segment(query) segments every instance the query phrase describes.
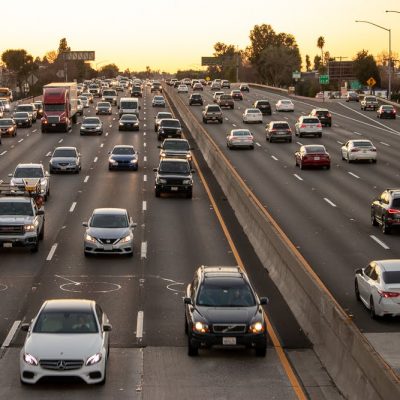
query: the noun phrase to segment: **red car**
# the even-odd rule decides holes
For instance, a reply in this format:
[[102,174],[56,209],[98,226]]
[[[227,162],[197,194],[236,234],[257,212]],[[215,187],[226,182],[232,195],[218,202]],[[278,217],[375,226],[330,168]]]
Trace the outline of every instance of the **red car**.
[[233,90],[232,89],[231,94],[234,100],[243,100],[243,96],[241,91],[239,90]]
[[303,145],[295,154],[295,158],[296,166],[299,166],[301,170],[307,167],[323,167],[330,170],[330,156],[323,145]]

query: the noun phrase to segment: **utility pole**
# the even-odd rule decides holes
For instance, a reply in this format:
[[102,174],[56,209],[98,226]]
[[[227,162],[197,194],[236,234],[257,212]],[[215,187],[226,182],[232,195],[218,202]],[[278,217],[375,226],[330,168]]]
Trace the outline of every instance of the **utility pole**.
[[236,46],[236,58],[235,56],[236,60],[236,81],[238,84],[239,80],[239,68],[240,60],[240,56],[237,44]]

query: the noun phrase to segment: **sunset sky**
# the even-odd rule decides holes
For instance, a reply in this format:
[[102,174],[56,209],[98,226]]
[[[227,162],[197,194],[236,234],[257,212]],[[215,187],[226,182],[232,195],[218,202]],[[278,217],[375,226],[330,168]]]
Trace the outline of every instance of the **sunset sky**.
[[400,53],[400,14],[385,13],[385,9],[400,11],[400,0],[389,0],[378,2],[374,0],[286,0],[286,2],[265,0],[240,1],[230,0],[204,0],[200,1],[182,0],[120,0],[116,1],[70,0],[63,2],[52,0],[42,0],[38,2],[20,0],[6,2],[2,7],[2,38],[0,42],[0,54],[7,49],[23,48],[35,57],[42,57],[48,50],[56,50],[60,39],[66,37],[72,50],[95,50],[97,59],[92,65],[99,68],[108,63],[116,63],[120,69],[144,70],[146,66],[174,73],[177,69],[200,68],[201,56],[212,56],[214,42],[220,41],[244,48],[249,44],[249,31],[257,24],[270,24],[276,32],[290,33],[295,36],[304,62],[305,55],[309,54],[312,60],[319,51],[315,44],[319,36],[324,36],[327,50],[332,56],[352,58],[360,49],[367,49],[374,55],[388,50],[388,32],[367,24],[355,23],[356,19],[367,20],[392,30],[392,51]]

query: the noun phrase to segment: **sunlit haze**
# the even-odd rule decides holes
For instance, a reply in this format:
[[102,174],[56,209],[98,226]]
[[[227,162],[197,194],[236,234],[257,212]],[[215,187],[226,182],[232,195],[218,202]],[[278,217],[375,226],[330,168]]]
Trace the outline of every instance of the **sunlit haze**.
[[259,0],[244,2],[225,0],[205,0],[198,2],[187,0],[149,0],[143,1],[127,0],[111,1],[71,0],[63,3],[50,0],[36,2],[21,0],[7,2],[2,8],[2,38],[0,46],[1,53],[8,49],[23,48],[35,57],[43,57],[47,51],[57,50],[60,38],[66,37],[71,50],[95,50],[97,59],[92,65],[99,68],[108,63],[116,63],[120,69],[144,70],[147,65],[156,70],[174,72],[178,69],[200,69],[201,56],[212,56],[213,46],[217,41],[235,45],[242,49],[249,45],[249,32],[257,24],[270,24],[276,32],[290,33],[295,36],[304,62],[305,55],[309,54],[312,60],[321,51],[315,46],[319,35],[325,38],[325,50],[330,52],[331,56],[353,58],[359,50],[366,49],[375,56],[383,51],[388,51],[388,33],[374,26],[355,22],[355,20],[366,20],[392,30],[392,51],[399,53],[400,41],[400,14],[385,13],[385,9],[400,11],[400,0],[377,1],[371,0],[337,0],[333,2],[317,0],[289,0],[282,2]]

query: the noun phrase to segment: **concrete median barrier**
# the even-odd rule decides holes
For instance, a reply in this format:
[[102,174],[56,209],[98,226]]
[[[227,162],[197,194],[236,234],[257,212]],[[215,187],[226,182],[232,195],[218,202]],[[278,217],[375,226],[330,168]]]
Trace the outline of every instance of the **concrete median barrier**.
[[318,277],[310,266],[276,223],[229,162],[222,152],[207,133],[202,124],[189,110],[173,89],[166,87],[165,92],[166,96],[175,106],[181,119],[187,127],[234,210],[237,217],[260,259],[287,302],[302,328],[313,344],[316,353],[341,392],[347,399],[378,400],[400,400],[400,382],[397,376],[363,336],[352,320],[340,306]]

